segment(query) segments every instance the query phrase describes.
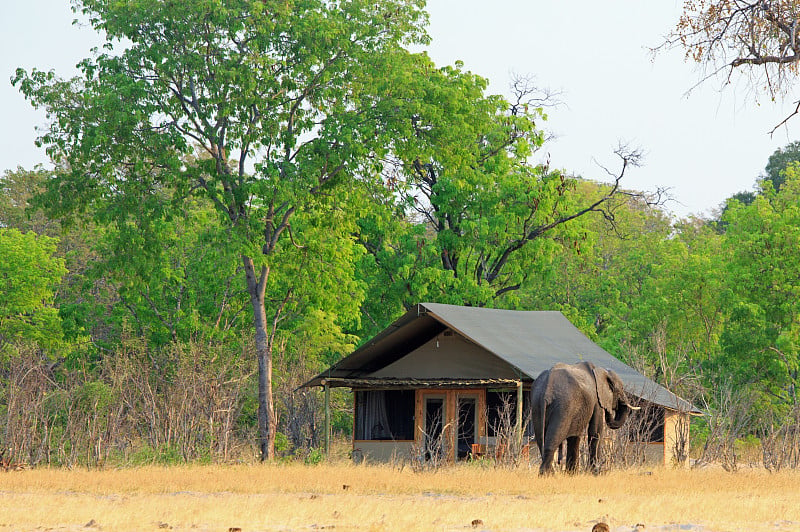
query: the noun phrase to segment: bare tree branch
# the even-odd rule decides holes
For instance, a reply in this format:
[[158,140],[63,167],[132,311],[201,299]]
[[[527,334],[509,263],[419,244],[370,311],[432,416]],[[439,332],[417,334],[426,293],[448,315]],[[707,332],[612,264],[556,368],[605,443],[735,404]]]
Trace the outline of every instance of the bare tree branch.
[[[794,90],[800,59],[800,40],[797,30],[800,19],[800,4],[793,0],[711,0],[698,2],[687,2],[678,24],[662,45],[654,49],[654,53],[667,49],[678,48],[684,50],[687,58],[699,64],[712,67],[712,73],[704,77],[698,85],[727,69],[728,73],[723,82],[723,87],[729,84],[734,72],[740,72],[749,77],[748,83],[755,93],[765,92],[772,100],[785,96]],[[770,131],[770,135],[800,112],[800,101],[795,110]]]

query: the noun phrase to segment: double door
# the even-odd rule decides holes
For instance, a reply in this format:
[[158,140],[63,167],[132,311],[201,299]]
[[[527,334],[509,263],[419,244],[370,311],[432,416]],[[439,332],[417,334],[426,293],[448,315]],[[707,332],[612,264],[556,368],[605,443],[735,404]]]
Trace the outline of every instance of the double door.
[[415,439],[421,446],[426,459],[443,458],[449,460],[469,458],[473,447],[485,434],[485,392],[481,390],[418,390],[418,395],[416,419],[421,421],[417,423]]

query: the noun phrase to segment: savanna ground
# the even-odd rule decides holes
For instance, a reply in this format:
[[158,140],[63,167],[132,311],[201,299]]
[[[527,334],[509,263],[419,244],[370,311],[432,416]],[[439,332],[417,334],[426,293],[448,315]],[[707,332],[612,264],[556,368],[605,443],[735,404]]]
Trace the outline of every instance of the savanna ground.
[[535,469],[499,469],[479,464],[465,464],[422,473],[399,467],[354,465],[344,462],[319,465],[285,464],[182,466],[95,470],[37,469],[0,474],[0,530],[227,530],[238,527],[242,530],[491,530],[590,531],[599,520],[608,523],[611,530],[770,531],[800,530],[800,471],[769,473],[763,470],[740,470],[734,473],[714,469],[690,470],[661,469],[616,471],[596,477],[590,475],[537,477]]

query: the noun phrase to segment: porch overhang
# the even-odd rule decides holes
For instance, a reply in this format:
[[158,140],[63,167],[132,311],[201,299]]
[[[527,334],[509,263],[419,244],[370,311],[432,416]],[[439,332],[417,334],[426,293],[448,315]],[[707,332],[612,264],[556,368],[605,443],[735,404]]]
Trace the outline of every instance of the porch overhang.
[[315,386],[344,387],[364,389],[399,389],[403,388],[410,389],[433,388],[455,388],[516,387],[521,380],[515,379],[492,378],[474,379],[426,379],[404,378],[350,378],[328,377],[326,378],[316,378],[303,386]]

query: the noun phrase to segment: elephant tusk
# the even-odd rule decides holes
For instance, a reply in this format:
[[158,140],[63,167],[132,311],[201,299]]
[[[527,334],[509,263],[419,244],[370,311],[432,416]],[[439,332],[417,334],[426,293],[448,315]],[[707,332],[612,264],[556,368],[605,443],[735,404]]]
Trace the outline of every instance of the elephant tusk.
[[632,410],[636,411],[641,410],[642,407],[637,407],[629,405],[629,408]]

